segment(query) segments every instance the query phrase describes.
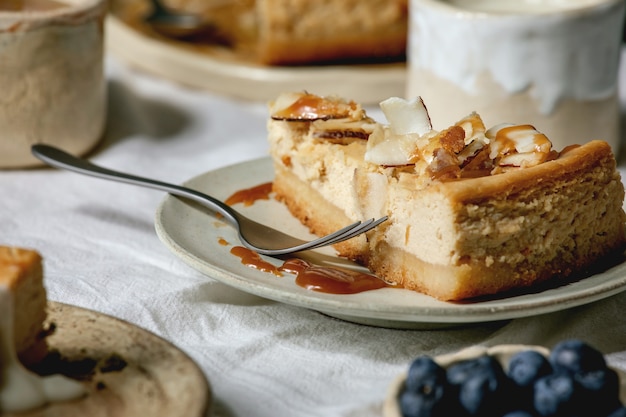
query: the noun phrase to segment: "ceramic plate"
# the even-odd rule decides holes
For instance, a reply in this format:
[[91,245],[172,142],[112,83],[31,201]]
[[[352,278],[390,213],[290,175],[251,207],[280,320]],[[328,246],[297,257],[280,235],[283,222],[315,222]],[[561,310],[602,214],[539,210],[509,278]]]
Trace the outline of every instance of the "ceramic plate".
[[[604,272],[570,284],[536,293],[472,303],[457,303],[443,302],[422,294],[407,290],[388,288],[348,295],[337,295],[310,291],[296,285],[291,274],[280,277],[242,265],[239,258],[229,253],[232,245],[239,245],[235,230],[197,208],[175,197],[167,196],[158,209],[155,220],[157,233],[166,246],[185,262],[210,277],[244,291],[270,299],[319,311],[331,316],[358,323],[397,328],[426,328],[511,319],[558,311],[602,299],[626,290],[626,262]],[[235,192],[273,180],[273,169],[269,157],[227,167],[200,175],[186,184],[223,200]],[[283,204],[271,199],[258,201],[250,207],[244,207],[240,204],[234,207],[249,217],[301,238],[312,238],[305,228],[289,213]],[[315,252],[321,262],[355,266],[346,260],[336,257],[330,248]],[[279,265],[281,261],[265,258]]]
[[55,403],[27,413],[19,413],[21,417],[49,416],[132,417],[140,416],[165,417],[185,416],[196,417],[205,416],[210,404],[211,395],[208,383],[202,372],[190,358],[170,343],[149,332],[124,321],[92,311],[60,303],[49,302],[49,322],[54,324],[54,333],[47,338],[51,353],[40,366],[48,372],[61,373],[83,382],[88,394],[79,400]]
[[143,70],[186,85],[240,98],[267,101],[284,92],[306,90],[324,95],[335,94],[366,104],[375,104],[391,96],[405,96],[405,63],[361,65],[345,65],[286,67],[270,67],[257,65],[223,48],[198,48],[193,45],[169,40],[144,30],[131,13],[124,13],[144,0],[112,0],[106,29],[107,47],[114,55]]

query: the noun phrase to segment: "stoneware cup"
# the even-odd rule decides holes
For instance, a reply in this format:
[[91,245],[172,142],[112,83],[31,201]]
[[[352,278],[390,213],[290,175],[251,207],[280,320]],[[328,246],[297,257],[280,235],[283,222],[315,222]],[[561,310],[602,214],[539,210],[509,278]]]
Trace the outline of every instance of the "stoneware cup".
[[106,0],[1,0],[0,5],[0,168],[22,168],[39,164],[38,160],[30,155],[31,144],[44,143],[55,145],[75,154],[83,154],[95,146],[102,136],[106,117],[106,86],[103,71],[103,38],[104,20],[107,8]]
[[582,144],[593,139],[601,139],[610,143],[616,153],[619,145],[618,72],[625,1],[618,0],[410,0],[407,96],[421,96],[424,100],[435,128],[446,128],[474,110],[481,115],[487,128],[501,123],[530,124],[548,136],[557,151],[571,144]]

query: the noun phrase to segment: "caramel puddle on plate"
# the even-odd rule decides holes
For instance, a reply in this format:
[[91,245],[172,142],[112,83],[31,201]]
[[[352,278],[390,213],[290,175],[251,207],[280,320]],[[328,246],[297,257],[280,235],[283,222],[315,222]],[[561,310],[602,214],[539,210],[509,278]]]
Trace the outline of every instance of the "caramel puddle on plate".
[[353,270],[336,267],[330,267],[314,265],[302,259],[294,258],[285,261],[278,269],[282,271],[296,274],[296,284],[304,288],[315,291],[334,294],[352,294],[391,286],[374,275]]
[[243,203],[246,207],[250,206],[260,199],[269,200],[273,185],[272,182],[267,182],[250,188],[241,190],[236,192],[229,197],[225,200],[225,204],[231,206],[238,203]]
[[[374,275],[345,268],[315,265],[302,259],[296,258],[287,259],[279,266],[263,260],[259,254],[247,248],[240,246],[231,247],[230,253],[240,258],[242,264],[260,271],[273,274],[280,277],[285,273],[291,273],[296,275],[296,284],[309,290],[334,294],[352,294],[391,286]],[[250,188],[238,191],[225,200],[226,204],[230,205],[242,203],[246,206],[250,206],[260,199],[269,200],[273,184],[269,182]],[[221,237],[218,244],[225,246],[229,243]]]
[[297,258],[291,258],[284,261],[281,266],[276,266],[262,259],[259,254],[247,248],[240,246],[234,246],[229,252],[240,258],[242,264],[260,271],[271,273],[278,276],[283,276],[282,272],[296,274],[295,284],[309,290],[333,294],[353,294],[381,288],[390,287],[390,285],[374,275],[344,268],[314,265],[307,261]]

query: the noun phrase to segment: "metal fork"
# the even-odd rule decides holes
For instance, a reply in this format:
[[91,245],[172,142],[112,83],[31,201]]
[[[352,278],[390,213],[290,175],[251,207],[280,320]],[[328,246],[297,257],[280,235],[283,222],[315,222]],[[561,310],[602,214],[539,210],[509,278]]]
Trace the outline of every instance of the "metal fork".
[[67,170],[90,176],[161,190],[177,196],[192,200],[220,214],[225,222],[237,229],[239,238],[244,246],[258,253],[271,256],[283,255],[313,249],[338,243],[344,241],[371,230],[386,220],[387,216],[377,219],[370,219],[363,222],[356,222],[330,234],[311,241],[304,241],[288,235],[247,218],[226,204],[210,196],[193,189],[133,175],[101,167],[81,158],[76,157],[52,146],[37,143],[30,148],[33,155],[50,166]]
[[178,38],[182,38],[198,34],[205,33],[216,28],[211,22],[205,21],[201,16],[194,14],[174,11],[164,5],[161,0],[151,0],[151,11],[144,17],[144,21],[150,25],[155,30],[163,35]]

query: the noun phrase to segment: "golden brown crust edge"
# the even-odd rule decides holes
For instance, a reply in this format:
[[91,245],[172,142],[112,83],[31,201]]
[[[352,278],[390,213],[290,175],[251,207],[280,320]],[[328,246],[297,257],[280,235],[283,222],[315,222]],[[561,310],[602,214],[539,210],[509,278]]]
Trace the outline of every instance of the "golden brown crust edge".
[[603,270],[593,265],[602,260],[603,267],[608,268],[623,260],[624,256],[624,244],[607,250],[601,256],[580,260],[579,265],[574,265],[562,257],[557,257],[539,273],[531,269],[518,269],[506,264],[500,264],[489,267],[482,263],[464,264],[453,266],[436,265],[417,258],[397,248],[392,248],[382,241],[372,253],[366,266],[375,274],[385,277],[385,280],[400,287],[419,292],[444,301],[462,301],[487,296],[506,296],[509,291],[539,291],[538,285],[545,284],[545,288],[554,288],[589,276]]
[[576,146],[564,151],[558,159],[546,162],[533,167],[521,169],[491,176],[448,182],[436,183],[432,184],[438,192],[443,192],[450,198],[456,201],[464,203],[488,198],[499,193],[515,194],[521,190],[533,186],[540,181],[551,178],[555,178],[586,170],[607,160],[612,160],[612,167],[614,171],[616,164],[611,147],[606,141],[594,140],[580,146]]

